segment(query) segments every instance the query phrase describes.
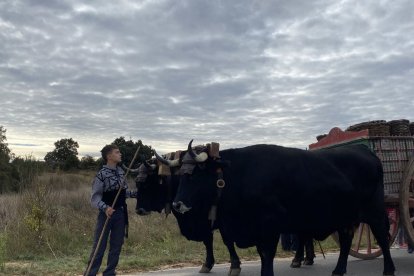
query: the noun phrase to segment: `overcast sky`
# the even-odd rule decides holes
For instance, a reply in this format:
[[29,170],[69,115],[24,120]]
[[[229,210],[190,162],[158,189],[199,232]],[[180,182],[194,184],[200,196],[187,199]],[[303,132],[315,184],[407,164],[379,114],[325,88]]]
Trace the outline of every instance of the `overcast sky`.
[[185,147],[191,138],[196,144],[218,141],[222,149],[260,143],[268,143],[304,148],[316,141],[315,137],[337,126],[343,129],[352,124],[370,120],[414,119],[414,0],[349,0],[221,1],[208,0],[88,1],[75,0],[9,1],[0,1],[0,124],[6,128],[9,147],[18,155],[33,154],[40,158],[53,149],[55,140],[71,137],[80,143],[80,155],[91,154],[96,156],[102,146],[120,136],[140,140],[163,153]]

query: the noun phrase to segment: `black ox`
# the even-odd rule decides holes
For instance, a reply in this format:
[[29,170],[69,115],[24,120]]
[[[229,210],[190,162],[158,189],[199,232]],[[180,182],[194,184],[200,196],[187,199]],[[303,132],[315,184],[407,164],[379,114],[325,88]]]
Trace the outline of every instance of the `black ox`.
[[189,214],[196,213],[207,205],[217,207],[217,224],[222,234],[242,248],[256,246],[262,262],[261,276],[273,275],[273,262],[280,233],[296,233],[302,236],[322,240],[338,230],[340,245],[340,255],[332,275],[342,275],[346,273],[347,260],[352,241],[355,225],[361,222],[368,223],[384,255],[384,275],[394,275],[395,268],[390,255],[388,240],[389,224],[384,205],[383,174],[381,161],[366,147],[361,145],[314,151],[309,151],[272,145],[254,145],[243,148],[224,150],[220,151],[220,159],[210,158],[206,152],[196,153],[189,143],[188,152],[195,162],[191,164],[183,164],[186,172],[180,176],[180,184],[173,205],[178,212]]
[[[178,163],[172,165],[171,176],[163,176],[158,174],[159,167],[154,164],[150,164],[145,162],[134,172],[138,172],[136,183],[138,189],[136,211],[138,215],[148,215],[151,211],[160,212],[164,211],[169,214],[174,197],[176,196],[179,180],[177,168],[174,168]],[[204,207],[196,212],[182,214],[174,210],[172,212],[178,223],[181,234],[189,240],[194,241],[201,241],[205,244],[206,254],[205,262],[199,272],[208,274],[214,265],[215,261],[213,250],[213,230],[218,228],[210,223],[212,222],[208,218]],[[223,237],[223,241],[229,252],[231,264],[229,275],[236,276],[240,274],[240,261],[235,249],[233,242],[229,242]]]

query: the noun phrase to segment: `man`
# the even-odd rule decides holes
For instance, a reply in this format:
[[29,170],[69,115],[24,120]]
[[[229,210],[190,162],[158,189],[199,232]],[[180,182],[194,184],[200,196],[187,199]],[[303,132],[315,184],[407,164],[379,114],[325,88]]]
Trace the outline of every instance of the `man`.
[[[88,276],[97,275],[106,249],[108,238],[110,235],[110,245],[107,262],[107,266],[103,273],[104,276],[116,275],[115,270],[119,260],[119,257],[124,239],[127,234],[127,228],[128,222],[126,200],[127,197],[136,197],[136,192],[127,191],[128,186],[122,168],[117,165],[121,162],[122,156],[119,149],[116,145],[111,144],[104,147],[101,151],[103,160],[105,164],[97,174],[93,182],[91,198],[91,205],[99,210],[96,227],[93,248],[89,262],[91,261],[104,225],[107,218],[109,218],[107,226],[103,235],[102,240],[91,268]],[[120,188],[121,190],[119,196],[113,208],[111,207]]]

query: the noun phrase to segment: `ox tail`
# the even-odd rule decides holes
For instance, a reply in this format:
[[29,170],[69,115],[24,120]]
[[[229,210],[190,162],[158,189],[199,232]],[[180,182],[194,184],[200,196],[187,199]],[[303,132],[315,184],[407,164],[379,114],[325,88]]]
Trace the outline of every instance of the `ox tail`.
[[363,208],[362,212],[361,221],[375,224],[380,223],[389,232],[390,225],[387,214],[384,201],[384,188],[383,169],[382,164],[378,157],[373,153],[371,154],[375,157],[372,166],[373,166],[369,173],[369,178],[366,179],[372,183],[372,185],[370,185],[371,189],[364,192],[368,193],[363,196],[369,203]]
[[390,229],[390,224],[388,216],[388,214],[386,211],[384,214],[384,220],[385,226],[387,230],[387,236],[388,244],[390,244],[391,240],[392,236],[391,238]]
[[390,228],[390,222],[388,217],[388,213],[385,206],[384,197],[385,197],[384,192],[384,176],[383,167],[381,162],[378,158],[377,172],[376,177],[376,181],[377,183],[375,192],[374,192],[372,200],[373,200],[373,205],[370,211],[371,216],[375,210],[377,210],[381,212],[381,213],[376,214],[378,219],[383,221],[383,226],[386,232],[386,236],[389,243],[391,239]]

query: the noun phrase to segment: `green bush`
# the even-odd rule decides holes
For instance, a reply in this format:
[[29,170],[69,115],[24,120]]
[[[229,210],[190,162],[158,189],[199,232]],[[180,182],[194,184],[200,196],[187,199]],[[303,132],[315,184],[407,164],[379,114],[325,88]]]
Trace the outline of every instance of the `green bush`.
[[99,165],[95,159],[91,156],[89,155],[85,155],[87,156],[82,157],[79,165],[79,168],[83,170],[97,170]]
[[4,233],[0,233],[0,271],[4,271],[6,258],[6,235]]
[[10,165],[10,160],[12,159],[13,155],[8,147],[6,135],[6,129],[2,126],[0,126],[0,194],[7,192],[13,192],[18,191],[18,186],[19,176],[14,166]]
[[9,162],[8,158],[2,158],[3,153],[1,151],[0,153],[0,194],[2,193],[11,192],[15,192],[19,191],[19,183],[20,177],[18,172],[15,167],[11,164]]
[[25,157],[18,157],[13,160],[11,164],[17,172],[19,176],[19,191],[23,191],[27,188],[33,185],[33,183],[38,177],[41,174],[45,171],[45,163],[37,160],[33,156],[29,155]]

